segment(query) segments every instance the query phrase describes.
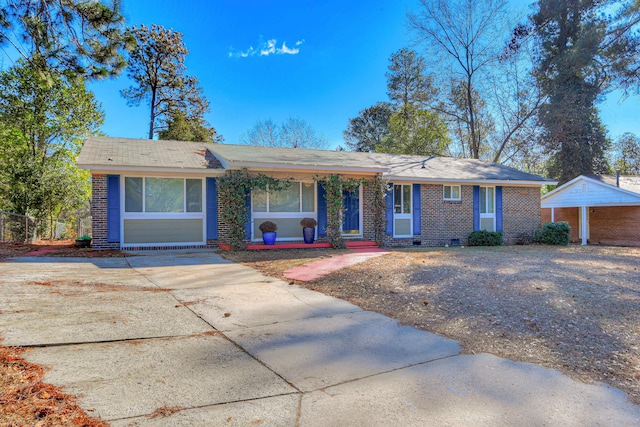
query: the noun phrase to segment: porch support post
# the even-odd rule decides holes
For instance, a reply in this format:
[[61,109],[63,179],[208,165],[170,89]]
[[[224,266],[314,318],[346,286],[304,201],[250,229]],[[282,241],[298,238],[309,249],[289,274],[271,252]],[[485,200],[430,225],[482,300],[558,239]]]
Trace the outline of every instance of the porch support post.
[[587,220],[588,222],[587,213],[587,206],[582,206],[581,209],[581,220],[582,231],[581,229],[582,235],[582,245],[587,245],[587,235],[588,225]]
[[555,209],[553,206],[551,209],[551,222],[555,222]]

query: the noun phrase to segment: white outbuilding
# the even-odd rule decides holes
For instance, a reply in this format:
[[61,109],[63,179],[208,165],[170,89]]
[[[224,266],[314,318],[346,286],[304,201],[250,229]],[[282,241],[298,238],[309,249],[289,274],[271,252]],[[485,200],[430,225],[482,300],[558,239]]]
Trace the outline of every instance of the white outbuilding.
[[630,246],[640,246],[640,176],[618,176],[602,175],[582,175],[560,186],[551,192],[543,196],[541,200],[541,213],[543,222],[566,221],[570,224],[572,230],[570,240],[576,242],[581,242],[583,246],[588,243]]

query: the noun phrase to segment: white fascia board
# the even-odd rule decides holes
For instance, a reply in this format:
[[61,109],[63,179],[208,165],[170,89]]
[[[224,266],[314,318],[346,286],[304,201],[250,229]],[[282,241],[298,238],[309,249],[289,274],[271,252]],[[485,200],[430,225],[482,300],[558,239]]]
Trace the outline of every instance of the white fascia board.
[[204,169],[176,168],[157,168],[149,167],[127,166],[122,166],[106,168],[102,165],[78,165],[78,168],[88,170],[95,174],[118,174],[124,172],[128,172],[140,174],[155,174],[157,175],[170,174],[212,176],[224,175],[225,169]]
[[552,185],[557,184],[557,181],[537,181],[515,180],[475,180],[471,179],[467,180],[463,179],[456,180],[448,179],[431,178],[405,177],[401,177],[383,176],[392,182],[410,182],[428,184],[432,183],[457,185],[466,184],[471,184],[485,186],[501,185],[506,186],[512,185],[515,186],[536,186],[540,187],[544,185]]
[[[590,203],[586,206],[591,207],[607,207],[630,206],[640,206],[640,199],[636,202],[618,202],[596,203]],[[548,202],[541,202],[541,208],[575,208],[580,207],[583,205],[567,204]]]
[[[614,191],[627,195],[631,196],[636,197],[640,200],[640,194],[635,192],[631,191],[597,180],[581,175],[568,182],[548,193],[542,196],[543,201],[553,197],[557,194],[560,193],[576,184],[577,182],[581,181],[594,184],[595,185],[607,188]],[[616,204],[614,205],[607,205],[610,206],[620,206],[623,204]],[[606,205],[597,205],[600,206],[608,206]]]
[[294,171],[298,172],[303,171],[315,173],[330,172],[343,172],[360,173],[381,174],[389,170],[385,168],[355,167],[334,167],[326,166],[281,164],[267,163],[243,163],[239,162],[228,165],[230,170],[245,169],[260,171],[277,171],[281,172]]

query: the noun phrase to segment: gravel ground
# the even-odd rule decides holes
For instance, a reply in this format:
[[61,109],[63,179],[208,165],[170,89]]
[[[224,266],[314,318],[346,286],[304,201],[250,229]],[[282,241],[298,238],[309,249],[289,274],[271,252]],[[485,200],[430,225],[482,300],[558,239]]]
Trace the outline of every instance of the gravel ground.
[[[640,404],[640,254],[640,248],[623,248],[588,246],[552,247],[532,245],[489,248],[444,248],[399,250],[301,285],[351,302],[363,308],[390,316],[401,322],[460,341],[466,353],[490,353],[513,360],[528,362],[560,370],[585,382],[600,381],[624,390],[633,402]],[[325,256],[318,253],[277,251],[270,253],[241,253],[227,256],[231,259],[251,265],[271,275],[280,277],[287,268]]]

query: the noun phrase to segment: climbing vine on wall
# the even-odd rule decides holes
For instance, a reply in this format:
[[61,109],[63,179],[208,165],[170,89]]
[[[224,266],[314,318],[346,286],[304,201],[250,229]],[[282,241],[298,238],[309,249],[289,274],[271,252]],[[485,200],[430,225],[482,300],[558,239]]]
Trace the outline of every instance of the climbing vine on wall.
[[367,183],[366,179],[362,179],[343,177],[336,174],[325,176],[316,176],[316,181],[322,183],[325,189],[325,196],[327,208],[327,237],[333,248],[341,249],[346,247],[342,235],[341,229],[342,223],[343,195],[343,191],[354,192],[358,191],[359,185]]
[[221,222],[227,225],[226,242],[233,250],[242,250],[246,248],[247,241],[245,229],[245,225],[249,219],[249,213],[247,208],[246,199],[254,189],[277,191],[287,189],[293,182],[293,178],[276,178],[261,174],[251,174],[245,169],[240,170],[229,170],[223,175],[217,178],[218,190],[218,202],[221,207],[219,214]]
[[382,246],[384,242],[384,237],[386,233],[386,225],[387,221],[386,216],[386,196],[389,191],[391,191],[389,187],[389,181],[386,179],[378,176],[369,182],[369,186],[371,187],[373,194],[372,207],[371,205],[372,212],[372,216],[375,238],[379,246]]

